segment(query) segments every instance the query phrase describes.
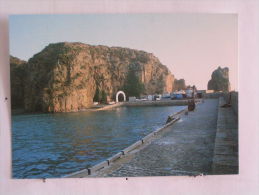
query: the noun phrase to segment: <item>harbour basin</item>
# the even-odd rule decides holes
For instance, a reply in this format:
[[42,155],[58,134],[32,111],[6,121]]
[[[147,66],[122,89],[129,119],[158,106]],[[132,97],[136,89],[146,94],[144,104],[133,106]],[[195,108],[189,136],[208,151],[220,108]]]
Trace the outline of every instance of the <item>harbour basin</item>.
[[92,166],[106,159],[139,140],[151,132],[164,125],[168,116],[179,111],[186,106],[146,106],[144,107],[120,107],[108,110],[93,112],[91,111],[72,113],[38,114],[21,114],[12,116],[12,158],[13,178],[54,178],[63,176]]

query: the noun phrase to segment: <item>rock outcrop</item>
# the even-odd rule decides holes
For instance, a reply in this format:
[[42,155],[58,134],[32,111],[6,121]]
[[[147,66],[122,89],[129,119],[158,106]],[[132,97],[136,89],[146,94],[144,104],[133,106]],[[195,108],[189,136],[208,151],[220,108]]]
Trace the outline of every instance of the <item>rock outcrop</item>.
[[153,54],[142,51],[127,48],[100,46],[93,46],[81,43],[70,43],[64,42],[49,45],[39,53],[32,57],[25,66],[26,79],[23,81],[24,85],[24,106],[26,111],[35,112],[35,111],[52,112],[67,112],[76,111],[91,107],[96,90],[104,92],[107,96],[108,101],[114,99],[117,91],[123,89],[128,70],[133,67],[140,81],[144,84],[145,94],[172,92],[173,89],[174,77],[166,66],[162,65],[158,59]]
[[229,70],[226,66],[225,68],[217,67],[219,68],[212,72],[211,80],[208,83],[208,90],[221,91],[228,92],[230,89],[229,74]]
[[174,81],[174,91],[185,90],[186,88],[185,80],[183,79],[178,79],[180,80],[176,79]]
[[10,57],[10,69],[11,75],[10,73],[11,85],[11,96],[12,108],[23,108],[24,102],[24,88],[25,70],[25,66],[26,62],[15,57],[11,56]]

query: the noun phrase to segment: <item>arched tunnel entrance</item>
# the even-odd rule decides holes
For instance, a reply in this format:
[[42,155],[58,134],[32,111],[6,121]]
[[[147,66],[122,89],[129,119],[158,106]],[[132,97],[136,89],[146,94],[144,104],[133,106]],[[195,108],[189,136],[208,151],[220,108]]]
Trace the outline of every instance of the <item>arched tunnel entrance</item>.
[[126,101],[126,96],[124,92],[122,91],[118,91],[116,95],[116,103],[122,101],[120,100],[125,101]]

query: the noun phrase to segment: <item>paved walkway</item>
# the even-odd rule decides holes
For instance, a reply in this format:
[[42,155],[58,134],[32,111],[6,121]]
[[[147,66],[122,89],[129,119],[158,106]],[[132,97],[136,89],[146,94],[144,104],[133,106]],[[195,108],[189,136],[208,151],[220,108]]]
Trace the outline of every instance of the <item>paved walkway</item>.
[[218,103],[218,99],[207,99],[204,103],[198,104],[196,110],[186,115],[182,115],[180,120],[173,125],[166,128],[159,136],[159,137],[151,141],[151,143],[147,145],[142,149],[134,153],[129,157],[124,159],[120,159],[117,163],[109,168],[102,171],[94,177],[103,177],[118,176],[122,177],[139,176],[154,176],[177,175],[195,175],[203,173],[204,174],[212,174],[212,166],[214,146],[217,125]]

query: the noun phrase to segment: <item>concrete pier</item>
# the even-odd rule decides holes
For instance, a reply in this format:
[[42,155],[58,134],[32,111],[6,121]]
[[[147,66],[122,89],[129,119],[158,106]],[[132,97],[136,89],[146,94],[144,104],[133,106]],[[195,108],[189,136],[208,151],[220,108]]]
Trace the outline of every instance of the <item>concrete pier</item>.
[[[238,173],[237,140],[237,119],[234,115],[235,112],[228,110],[232,108],[221,108],[222,97],[219,104],[219,99],[207,99],[202,103],[197,104],[195,111],[191,112],[187,115],[182,112],[180,116],[180,120],[175,121],[173,125],[167,127],[153,135],[151,139],[140,146],[124,155],[120,155],[117,159],[104,168],[90,175],[86,172],[80,172],[80,174],[73,175],[73,177],[122,177],[145,176],[160,176],[183,175],[218,174],[227,173],[235,174]],[[226,148],[224,150],[222,154],[222,147]],[[231,126],[231,132],[228,131]],[[232,153],[223,153],[225,151]],[[233,150],[230,151],[231,146]]]
[[[129,107],[134,107],[141,106],[139,107],[146,106],[183,106],[188,105],[188,99],[177,100],[173,100],[168,99],[168,100],[150,101],[144,101],[126,102],[118,102],[115,104],[109,105],[105,105],[99,108],[93,108],[90,110],[94,111],[107,110],[119,107],[124,107],[122,106]],[[196,102],[200,102],[202,100],[200,99],[196,99]]]
[[212,174],[212,168],[214,145],[217,123],[218,99],[208,99],[202,104],[197,104],[197,109],[193,112],[191,112],[187,115],[182,115],[180,120],[173,125],[164,130],[158,138],[153,140],[149,145],[135,153],[129,158],[128,162],[123,163],[120,167],[115,170],[104,170],[95,176],[123,176],[127,177],[134,176],[154,176],[185,175]]

